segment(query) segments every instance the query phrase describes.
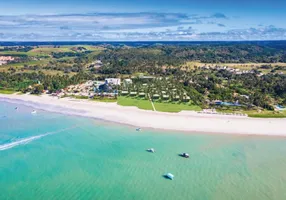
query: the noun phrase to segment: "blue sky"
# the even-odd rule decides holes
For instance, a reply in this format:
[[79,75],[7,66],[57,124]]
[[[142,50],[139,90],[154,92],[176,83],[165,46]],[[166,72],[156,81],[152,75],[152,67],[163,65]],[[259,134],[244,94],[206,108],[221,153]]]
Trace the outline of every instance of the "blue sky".
[[129,41],[166,40],[164,41],[177,40],[197,41],[212,40],[286,40],[286,14],[285,10],[286,6],[286,0],[275,0],[254,0],[250,1],[240,0],[168,0],[84,0],[10,0],[1,3],[0,12],[0,41]]

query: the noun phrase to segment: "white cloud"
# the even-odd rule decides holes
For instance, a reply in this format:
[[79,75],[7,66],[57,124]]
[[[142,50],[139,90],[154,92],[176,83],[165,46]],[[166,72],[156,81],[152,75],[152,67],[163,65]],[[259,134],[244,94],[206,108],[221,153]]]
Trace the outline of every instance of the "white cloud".
[[233,19],[228,17],[221,13],[217,13],[209,16],[204,16],[176,13],[101,13],[81,14],[51,15],[29,15],[7,16],[0,16],[0,40],[63,40],[67,41],[74,40],[128,40],[256,40],[258,39],[263,40],[286,39],[286,29],[281,28],[277,28],[273,26],[261,26],[258,28],[251,28],[237,29],[233,30],[224,25],[227,20],[230,23]]

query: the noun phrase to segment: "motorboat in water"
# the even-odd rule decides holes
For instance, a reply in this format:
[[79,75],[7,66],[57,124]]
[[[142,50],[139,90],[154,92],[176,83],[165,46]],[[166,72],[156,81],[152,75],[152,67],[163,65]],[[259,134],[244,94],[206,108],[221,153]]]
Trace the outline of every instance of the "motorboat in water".
[[189,158],[189,154],[187,153],[183,153],[181,154],[180,155],[180,156],[185,158]]
[[152,148],[146,150],[149,152],[154,153],[156,151]]
[[168,173],[164,176],[167,178],[171,180],[175,179],[174,178],[174,175],[170,173]]
[[141,131],[141,128],[136,128],[136,131]]
[[36,114],[37,112],[38,111],[34,110],[30,113],[32,114]]

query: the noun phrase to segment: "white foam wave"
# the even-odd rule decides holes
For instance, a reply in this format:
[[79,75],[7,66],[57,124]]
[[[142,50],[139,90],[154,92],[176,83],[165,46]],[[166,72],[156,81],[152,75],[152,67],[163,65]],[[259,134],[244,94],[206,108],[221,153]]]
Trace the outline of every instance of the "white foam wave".
[[62,132],[68,130],[75,128],[76,127],[70,127],[72,128],[68,128],[57,130],[59,131],[50,132],[43,134],[26,138],[13,142],[12,142],[5,144],[0,145],[0,151],[7,150],[17,146],[29,143],[35,140],[37,140],[43,137],[54,134]]

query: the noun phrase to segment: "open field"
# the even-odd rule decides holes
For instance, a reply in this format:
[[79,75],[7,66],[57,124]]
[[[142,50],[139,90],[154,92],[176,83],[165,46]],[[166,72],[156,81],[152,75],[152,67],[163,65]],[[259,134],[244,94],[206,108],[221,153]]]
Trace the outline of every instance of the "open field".
[[[37,71],[33,70],[24,69],[24,65],[31,66],[37,66],[41,68],[42,67],[48,63],[50,59],[45,59],[43,60],[39,60],[23,62],[16,63],[12,63],[0,66],[0,72],[8,72],[10,68],[17,70],[17,72],[28,72],[30,71],[35,72]],[[50,70],[45,70],[41,69],[42,73],[44,71],[48,71]],[[60,73],[62,71],[56,71]]]
[[30,52],[41,53],[46,53],[61,52],[71,52],[73,51],[69,48],[65,47],[56,48],[52,47],[38,47],[40,48],[35,48],[28,52],[32,53]]
[[[14,56],[26,56],[31,55],[27,52],[23,52],[11,51],[0,51],[0,55],[3,56],[11,56],[9,55]],[[31,56],[33,55],[37,55],[37,53],[32,53]]]
[[39,46],[39,48],[36,48],[28,52],[43,52],[47,53],[58,52],[75,52],[74,49],[75,48],[82,47],[89,51],[100,51],[104,50],[104,48],[99,46],[83,45],[62,45],[58,47],[50,46]]
[[52,52],[56,52],[54,51],[49,51],[49,49],[47,48],[43,48],[47,50],[45,51],[41,51],[42,48],[36,48],[34,49],[33,49],[27,52],[10,51],[0,51],[0,55],[7,56],[24,56],[41,57],[49,57]]

